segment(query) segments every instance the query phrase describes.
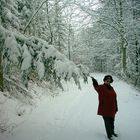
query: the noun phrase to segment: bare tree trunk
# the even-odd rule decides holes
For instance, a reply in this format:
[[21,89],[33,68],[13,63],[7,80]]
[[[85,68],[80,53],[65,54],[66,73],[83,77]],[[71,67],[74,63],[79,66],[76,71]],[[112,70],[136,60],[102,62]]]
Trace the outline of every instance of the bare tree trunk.
[[[139,44],[138,39],[138,35],[137,34],[139,33],[135,32],[134,31],[135,41],[135,50],[136,48],[135,55],[135,68],[137,73],[139,73],[139,54],[140,56],[139,51],[139,47],[138,49]],[[139,16],[139,12],[138,14],[136,10],[138,9],[133,9],[133,18],[135,23],[135,19],[136,21]],[[135,7],[137,4],[135,0],[132,2],[132,6]]]
[[122,2],[124,1],[120,0],[119,3],[119,12],[120,18],[119,16],[120,20],[119,23],[120,23],[121,27],[120,25],[121,40],[121,46],[120,44],[121,50],[121,56],[122,64],[122,68],[125,73],[126,69],[126,47],[127,45],[125,41],[125,34],[123,24],[123,7]]
[[126,48],[124,40],[122,38],[121,42],[122,54],[122,66],[124,73],[126,70]]
[[71,25],[69,23],[69,28],[68,41],[68,56],[69,60],[71,60],[71,56],[70,47],[71,44],[70,43],[71,31]]
[[41,3],[41,4],[32,16],[25,27],[24,32],[25,33],[27,28],[30,24],[36,15],[42,7],[43,5],[46,1],[46,0]]
[[49,11],[48,0],[46,0],[46,5],[47,17],[48,25],[50,32],[50,40],[49,44],[53,44],[53,34],[52,30],[51,25],[49,14]]
[[135,43],[136,47],[135,45],[136,49],[136,72],[139,73],[139,55],[138,42],[137,38],[135,39]]
[[0,91],[2,91],[3,93],[4,89],[4,84],[3,81],[4,83],[3,76],[3,70],[2,57],[2,51],[3,43],[1,39],[0,41]]

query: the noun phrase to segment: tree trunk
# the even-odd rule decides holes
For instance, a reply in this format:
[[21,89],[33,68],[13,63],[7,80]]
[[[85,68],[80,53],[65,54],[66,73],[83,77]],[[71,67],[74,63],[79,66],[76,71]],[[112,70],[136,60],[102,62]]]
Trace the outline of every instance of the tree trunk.
[[[138,36],[138,32],[134,32],[135,40],[135,51],[136,49],[135,54],[135,69],[136,73],[139,73],[139,49],[138,45],[139,47]],[[133,16],[134,22],[138,20],[136,19],[140,17],[139,16],[140,12],[136,9],[133,9]],[[138,3],[136,3],[138,2],[134,0],[132,3],[132,6],[135,7],[136,7]]]
[[48,0],[46,0],[46,6],[47,16],[48,26],[50,33],[50,40],[49,44],[53,44],[53,34],[52,30],[51,23],[49,15],[49,9]]
[[27,28],[30,24],[36,15],[42,7],[46,1],[43,1],[35,12],[36,13],[33,13],[32,17],[30,19],[24,29],[24,33],[25,33]]
[[4,83],[3,76],[3,70],[2,57],[2,51],[3,43],[1,39],[0,41],[0,91],[2,91],[3,93],[4,89],[4,84],[3,81]]
[[68,41],[68,56],[69,60],[71,60],[71,56],[70,47],[70,42],[71,30],[71,25],[69,23],[69,28]]
[[123,70],[125,73],[126,69],[126,47],[124,41],[122,41],[122,64]]
[[136,73],[139,73],[139,57],[138,44],[137,37],[135,42],[136,48]]
[[121,57],[122,63],[121,61],[122,65],[123,72],[127,71],[126,70],[126,45],[127,47],[125,40],[125,35],[123,23],[123,9],[122,0],[119,1],[119,5],[120,9],[119,7],[119,12],[120,18],[119,16],[120,20],[121,21],[119,21],[121,26],[120,27],[121,41],[121,46],[120,44],[121,50]]

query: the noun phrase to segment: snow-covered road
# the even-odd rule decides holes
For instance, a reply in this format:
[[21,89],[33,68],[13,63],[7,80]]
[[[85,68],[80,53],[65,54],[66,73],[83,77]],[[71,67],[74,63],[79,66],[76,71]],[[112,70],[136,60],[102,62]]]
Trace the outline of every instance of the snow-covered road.
[[[16,128],[12,134],[8,135],[4,135],[0,136],[0,140],[107,140],[104,126],[103,121],[101,117],[96,115],[98,102],[98,97],[92,86],[91,79],[89,79],[89,84],[82,84],[82,91],[78,90],[76,86],[72,83],[65,86],[66,91],[62,93],[54,98],[52,97],[48,97],[42,100],[38,106],[33,112],[30,116],[28,120],[23,124]],[[140,139],[140,94],[134,88],[122,81],[114,77],[114,83],[112,84],[117,93],[118,102],[119,110],[118,114],[116,116],[115,127],[116,125],[116,131],[119,135],[119,137],[114,139],[123,140],[135,140]],[[94,76],[101,84],[104,74],[95,74]]]

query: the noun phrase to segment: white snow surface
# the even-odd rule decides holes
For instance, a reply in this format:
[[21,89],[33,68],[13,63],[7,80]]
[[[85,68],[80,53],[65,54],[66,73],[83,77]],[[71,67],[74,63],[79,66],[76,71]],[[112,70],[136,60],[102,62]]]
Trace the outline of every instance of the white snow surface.
[[[107,140],[105,129],[102,117],[97,115],[98,99],[97,94],[92,85],[90,77],[88,84],[81,83],[82,90],[77,89],[77,86],[72,82],[65,84],[65,91],[54,97],[50,96],[42,96],[41,101],[37,103],[37,106],[33,109],[32,113],[29,111],[27,111],[26,115],[15,117],[16,116],[11,116],[15,122],[21,117],[24,121],[20,125],[8,133],[6,132],[0,134],[0,140]],[[112,85],[117,93],[118,105],[119,110],[116,116],[115,125],[115,129],[119,136],[118,138],[114,138],[114,140],[136,140],[140,139],[140,93],[133,87],[129,85],[125,82],[113,76],[114,78],[114,82]],[[106,75],[97,73],[92,75],[98,80],[99,84],[103,83],[102,78]],[[11,101],[8,105],[10,106]]]

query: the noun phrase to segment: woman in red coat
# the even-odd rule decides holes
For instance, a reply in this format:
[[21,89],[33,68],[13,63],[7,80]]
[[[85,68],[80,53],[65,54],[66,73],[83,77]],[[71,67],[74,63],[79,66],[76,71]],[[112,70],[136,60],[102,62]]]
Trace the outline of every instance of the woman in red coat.
[[109,84],[113,82],[113,79],[111,75],[106,75],[103,80],[104,82],[104,84],[100,85],[99,86],[97,80],[92,77],[91,76],[93,84],[93,85],[98,94],[99,103],[98,110],[97,114],[102,116],[104,121],[106,130],[107,136],[109,140],[112,140],[112,136],[118,137],[117,136],[117,135],[114,131],[114,125],[115,115],[118,110],[117,104],[117,100],[116,93],[113,88],[113,87]]

